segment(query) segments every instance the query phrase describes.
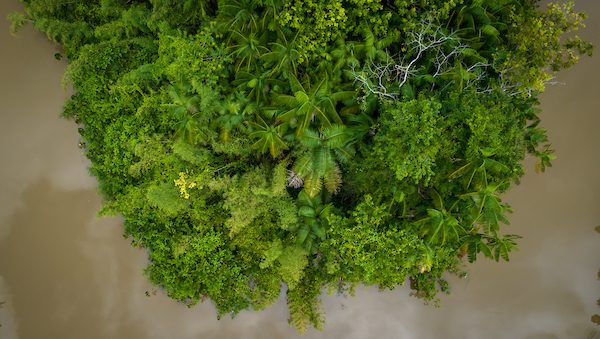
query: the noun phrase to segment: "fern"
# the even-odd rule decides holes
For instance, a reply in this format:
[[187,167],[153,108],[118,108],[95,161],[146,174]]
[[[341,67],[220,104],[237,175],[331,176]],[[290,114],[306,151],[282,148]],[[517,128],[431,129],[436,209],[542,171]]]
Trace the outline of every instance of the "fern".
[[275,262],[279,258],[283,252],[283,245],[281,240],[277,239],[270,244],[269,247],[265,253],[262,261],[259,265],[260,269],[265,269],[271,267]]
[[306,178],[304,182],[304,187],[310,197],[314,197],[321,191],[323,183],[322,178],[317,173],[313,173]]
[[287,161],[283,161],[277,164],[273,170],[272,188],[272,192],[274,196],[281,197],[285,196],[287,192],[286,190],[287,184]]
[[288,246],[282,250],[281,254],[276,258],[279,265],[278,271],[283,281],[287,283],[289,289],[295,289],[304,275],[304,270],[307,266],[309,262],[307,257],[308,253],[302,247],[296,246]]
[[305,332],[309,325],[313,326],[317,329],[322,329],[324,324],[321,308],[320,292],[319,283],[314,279],[305,279],[294,289],[288,289],[287,294],[287,301],[290,317],[288,320],[289,324],[296,328],[301,333]]
[[341,187],[342,183],[342,176],[338,166],[336,166],[333,170],[325,176],[324,181],[324,185],[328,192],[335,194],[338,193]]
[[176,189],[174,185],[167,183],[163,183],[158,185],[154,185],[148,188],[146,196],[150,205],[158,208],[165,213],[172,216],[176,215],[190,204],[188,201],[180,197],[178,190]]

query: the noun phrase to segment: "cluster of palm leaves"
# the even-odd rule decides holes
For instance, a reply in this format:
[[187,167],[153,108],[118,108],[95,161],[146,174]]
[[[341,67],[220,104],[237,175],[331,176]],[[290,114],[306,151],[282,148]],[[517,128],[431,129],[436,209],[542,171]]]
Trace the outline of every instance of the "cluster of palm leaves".
[[[382,53],[385,44],[377,43],[372,33],[367,31],[364,43],[339,41],[316,62],[310,62],[296,47],[297,33],[277,25],[277,13],[282,10],[282,2],[267,1],[263,7],[256,1],[239,0],[220,4],[217,15],[216,34],[223,34],[227,52],[234,61],[230,68],[232,91],[229,95],[245,98],[237,101],[238,111],[251,112],[251,114],[225,114],[218,124],[220,129],[228,132],[222,136],[246,133],[252,139],[253,147],[261,154],[269,153],[275,163],[283,158],[294,159],[293,171],[310,196],[315,197],[324,186],[331,194],[338,191],[342,181],[340,163],[348,161],[354,153],[352,143],[358,141],[361,132],[369,129],[370,119],[356,119],[361,114],[357,101],[359,93],[353,85],[350,75],[343,72],[349,62],[359,63],[357,58],[372,58]],[[173,102],[169,105],[178,122],[175,127],[177,135],[193,143],[201,143],[202,137],[199,128],[198,100],[182,94],[174,87],[169,93]]]
[[[343,164],[350,162],[356,152],[356,147],[374,127],[378,114],[379,100],[377,94],[360,85],[355,69],[371,70],[364,81],[386,86],[400,85],[401,98],[410,99],[423,90],[442,89],[455,82],[460,89],[465,87],[463,82],[474,78],[482,79],[481,72],[495,72],[492,66],[493,50],[501,41],[501,32],[506,30],[506,1],[469,1],[453,10],[444,27],[426,17],[417,26],[422,44],[427,34],[432,41],[442,36],[435,50],[421,49],[410,38],[414,33],[403,34],[398,29],[378,37],[369,25],[333,42],[317,56],[305,55],[298,45],[298,32],[278,24],[278,17],[285,5],[281,1],[236,0],[220,2],[214,11],[217,24],[212,27],[213,34],[220,36],[232,62],[228,69],[231,86],[220,95],[227,97],[227,108],[219,110],[219,119],[200,121],[202,117],[213,113],[198,111],[198,100],[189,89],[172,87],[169,93],[172,100],[171,109],[176,118],[176,135],[190,143],[201,143],[208,138],[202,126],[209,125],[220,129],[223,142],[246,134],[252,141],[253,148],[260,154],[268,154],[264,161],[290,163],[288,183],[291,188],[300,190],[304,200],[298,198],[298,205],[303,212],[321,208],[343,187]],[[494,160],[488,157],[476,164],[468,163],[449,176],[454,179],[468,174],[470,178],[464,189],[476,188],[474,192],[463,194],[447,207],[435,189],[429,190],[435,208],[427,208],[426,217],[417,222],[425,239],[433,244],[444,245],[451,242],[479,237],[479,242],[468,242],[471,253],[488,252],[488,244],[502,244],[497,235],[498,224],[506,221],[504,214],[506,209],[497,195],[501,184],[485,182],[485,170]],[[400,83],[389,74],[374,74],[370,66],[387,63],[402,52],[415,70]],[[306,234],[322,235],[322,228],[317,227],[316,221],[307,219],[300,227],[299,239],[313,239]],[[438,65],[431,61],[439,57],[440,53],[447,56],[445,61],[451,65],[437,80],[431,77]],[[465,207],[469,209],[470,220],[453,215]],[[472,231],[475,225],[484,225],[486,232],[480,234]],[[311,198],[318,207],[307,204]],[[508,251],[497,251],[503,258]],[[477,69],[472,65],[486,65]],[[313,217],[301,214],[304,219]]]
[[[505,36],[515,8],[521,8],[511,0],[465,1],[449,12],[449,16],[441,23],[425,15],[415,22],[411,32],[391,28],[384,36],[375,34],[376,28],[364,22],[332,41],[317,54],[308,54],[302,48],[298,31],[280,24],[279,17],[286,5],[282,0],[236,0],[214,2],[212,8],[204,10],[206,20],[215,19],[210,31],[222,40],[224,49],[232,61],[228,69],[230,87],[225,86],[220,95],[226,97],[225,104],[213,109],[219,112],[216,119],[200,121],[207,112],[198,112],[199,101],[189,89],[173,87],[168,91],[173,103],[169,104],[176,119],[176,135],[190,143],[202,143],[208,139],[206,125],[220,130],[221,139],[225,142],[237,137],[248,137],[254,150],[263,157],[262,162],[288,163],[288,186],[300,194],[297,199],[303,221],[296,230],[301,243],[324,238],[323,229],[314,218],[344,186],[344,167],[357,153],[357,145],[368,143],[367,134],[377,129],[377,121],[382,99],[405,100],[415,99],[420,92],[442,97],[448,93],[473,90],[483,95],[498,90],[513,95],[500,81],[507,43]],[[490,153],[483,150],[479,160],[473,160],[453,170],[448,176],[449,181],[463,182],[462,193],[440,194],[432,186],[424,200],[431,203],[415,224],[427,242],[434,245],[460,244],[472,260],[481,252],[490,257],[507,259],[516,237],[499,235],[499,224],[508,222],[505,215],[510,209],[498,195],[508,187],[512,173]],[[550,148],[538,149],[537,145],[547,140],[535,123],[528,128],[529,151],[540,158],[539,168],[543,171],[554,157]]]
[[508,186],[508,182],[490,182],[489,178],[500,177],[498,173],[511,172],[505,165],[491,158],[494,154],[493,150],[485,149],[480,151],[481,158],[463,165],[449,175],[449,179],[460,181],[467,192],[455,198],[447,208],[444,200],[437,191],[431,190],[434,207],[427,209],[427,217],[420,219],[416,223],[420,228],[422,234],[429,243],[443,245],[448,242],[463,244],[463,249],[468,255],[469,261],[475,261],[477,254],[481,253],[497,261],[501,258],[507,261],[509,260],[509,252],[516,247],[516,239],[521,238],[516,235],[500,235],[500,225],[509,223],[505,213],[511,212],[510,206],[502,202],[499,194]]
[[26,0],[26,14],[11,15],[15,29],[29,22],[63,46],[70,63],[67,76],[78,93],[67,103],[65,114],[80,123],[88,157],[108,201],[106,208],[125,216],[126,232],[150,252],[149,278],[173,297],[190,305],[210,297],[221,315],[253,307],[257,310],[277,300],[282,282],[286,284],[291,323],[303,330],[309,324],[321,326],[318,296],[325,285],[343,292],[362,282],[391,288],[409,279],[417,295],[431,300],[438,291],[447,291],[444,273],[455,270],[461,257],[473,262],[479,253],[496,260],[507,260],[519,237],[500,232],[511,208],[499,196],[524,173],[520,162],[527,152],[538,157],[541,171],[555,158],[535,112],[537,90],[559,69],[574,64],[579,54],[590,52],[583,40],[560,40],[561,35],[581,26],[582,13],[574,13],[572,3],[540,12],[533,0],[393,0],[206,0],[100,0]]

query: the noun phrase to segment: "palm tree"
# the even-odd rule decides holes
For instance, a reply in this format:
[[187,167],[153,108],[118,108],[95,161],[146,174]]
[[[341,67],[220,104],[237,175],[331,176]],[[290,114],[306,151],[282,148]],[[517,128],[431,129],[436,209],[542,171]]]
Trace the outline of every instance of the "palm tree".
[[515,235],[507,235],[502,237],[498,235],[489,236],[479,233],[473,233],[464,237],[464,248],[468,254],[468,258],[469,262],[475,262],[478,253],[482,252],[486,257],[491,258],[497,261],[501,258],[509,262],[509,254],[516,246],[516,240],[522,237]]
[[493,257],[497,262],[501,258],[505,260],[505,261],[509,261],[509,252],[516,248],[516,240],[522,237],[521,236],[515,235],[505,235],[507,236],[500,237],[496,236],[490,239],[489,244],[493,252]]
[[244,34],[239,31],[232,31],[231,36],[235,41],[236,43],[228,48],[232,57],[238,61],[235,67],[235,73],[238,73],[243,66],[248,73],[253,65],[255,66],[261,55],[269,51],[262,43],[256,33],[252,32]]
[[341,172],[337,162],[347,162],[354,154],[354,150],[350,144],[351,140],[350,135],[344,125],[333,125],[330,127],[326,128],[320,133],[310,129],[304,130],[303,134],[300,138],[300,143],[308,150],[297,159],[294,165],[293,173],[304,179],[304,188],[310,197],[314,197],[321,191],[323,186],[331,193],[337,193],[342,182]]
[[269,125],[261,116],[257,114],[258,122],[248,122],[255,130],[250,133],[250,137],[259,139],[254,143],[253,147],[258,149],[262,153],[269,152],[274,159],[284,150],[288,148],[282,136],[285,134],[286,126],[281,124],[277,125]]
[[279,41],[270,44],[271,50],[265,54],[261,55],[261,59],[265,61],[265,65],[271,69],[271,76],[279,74],[283,75],[283,77],[289,79],[290,75],[297,74],[297,67],[299,59],[301,55],[299,51],[296,49],[295,38],[290,41],[286,39],[285,34],[280,31],[278,33],[279,37]]
[[239,86],[237,88],[242,91],[247,91],[247,97],[254,99],[257,104],[264,103],[271,88],[275,86],[283,86],[284,82],[272,77],[272,71],[267,71],[256,74],[244,71],[241,71],[232,84]]
[[475,1],[472,4],[459,6],[453,13],[447,25],[452,26],[454,32],[474,49],[481,53],[485,58],[492,58],[495,51],[493,47],[499,43],[501,38],[508,27],[503,21],[500,17],[510,15],[510,6],[506,6],[505,1],[490,0],[485,2]]
[[220,130],[220,139],[224,142],[228,142],[230,138],[230,134],[232,130],[242,127],[242,124],[248,114],[245,114],[249,108],[249,100],[242,96],[242,94],[232,95],[219,102],[217,109],[219,116],[211,121],[211,127]]
[[495,155],[495,150],[488,148],[479,149],[479,151],[481,158],[469,162],[456,170],[447,177],[451,180],[457,179],[464,176],[469,173],[467,182],[466,183],[466,190],[473,185],[477,188],[486,187],[489,185],[489,174],[498,173],[505,173],[510,172],[510,169],[505,165],[491,158],[491,157]]
[[500,223],[508,224],[509,223],[504,213],[511,211],[510,206],[503,204],[498,194],[501,184],[497,185],[488,185],[475,192],[473,192],[461,195],[460,198],[466,198],[470,200],[468,209],[471,210],[471,226],[482,225],[486,235],[496,235],[499,230]]
[[232,0],[228,1],[224,1],[219,3],[219,14],[218,12],[219,22],[225,22],[225,31],[233,32],[234,31],[258,31],[259,17],[258,19],[253,0]]
[[271,30],[272,31],[274,30],[275,24],[283,7],[285,3],[285,0],[263,0],[264,6],[265,6],[264,10],[262,14],[262,19],[260,22],[262,32],[263,31]]
[[458,201],[454,203],[450,209],[446,210],[442,198],[436,190],[432,189],[431,188],[430,193],[433,199],[435,208],[431,208],[427,209],[427,214],[428,216],[416,221],[415,225],[421,229],[421,235],[431,244],[438,244],[443,245],[449,242],[458,242],[461,237],[465,232],[458,219],[452,215],[451,211],[456,207]]
[[364,37],[364,41],[359,43],[351,43],[355,56],[363,58],[369,62],[376,61],[384,61],[389,59],[389,56],[385,49],[400,39],[400,32],[391,32],[382,38],[378,40],[369,25],[364,25],[362,31]]
[[326,236],[326,226],[324,222],[326,216],[330,211],[333,205],[329,204],[323,204],[321,198],[318,196],[312,197],[303,189],[299,194],[297,200],[299,207],[298,214],[300,217],[301,222],[291,229],[292,232],[296,232],[297,242],[310,252],[313,248],[315,241],[320,240],[325,240]]
[[336,109],[336,104],[341,101],[354,99],[355,91],[342,91],[332,93],[330,85],[327,78],[322,79],[319,83],[312,86],[307,90],[304,87],[293,74],[290,78],[290,86],[295,95],[289,95],[279,94],[274,97],[275,102],[288,108],[289,110],[283,112],[277,116],[277,120],[285,122],[292,127],[296,127],[296,136],[302,135],[303,131],[308,128],[316,117],[320,122],[322,127],[331,127],[332,123],[343,124],[343,123]]
[[177,86],[170,86],[168,89],[168,93],[172,101],[170,104],[163,104],[163,106],[168,107],[176,119],[175,130],[175,136],[191,144],[195,144],[206,137],[205,133],[201,129],[196,117],[200,100],[198,96],[188,94],[191,90],[189,85],[179,85]]

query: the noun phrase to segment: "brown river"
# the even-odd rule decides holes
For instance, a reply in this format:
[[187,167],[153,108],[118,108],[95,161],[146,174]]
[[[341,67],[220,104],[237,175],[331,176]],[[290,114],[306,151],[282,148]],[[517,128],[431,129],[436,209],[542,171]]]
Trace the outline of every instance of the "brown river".
[[[60,83],[65,64],[52,58],[57,49],[40,34],[27,27],[14,38],[8,32],[7,13],[20,7],[16,0],[0,0],[0,339],[88,339],[111,338],[123,339],[300,338],[287,324],[287,310],[283,299],[264,312],[244,312],[233,319],[217,320],[212,305],[207,303],[190,308],[172,301],[148,283],[142,272],[147,258],[142,250],[132,248],[123,236],[119,218],[96,218],[100,200],[78,143],[77,128],[73,122],[58,117],[67,94]],[[564,84],[551,86],[542,97],[543,121],[559,157],[545,174],[535,174],[532,160],[526,160],[528,175],[505,196],[514,209],[508,231],[522,235],[520,250],[512,255],[510,263],[497,263],[484,259],[471,266],[467,279],[452,279],[452,294],[443,297],[437,309],[409,296],[408,287],[380,293],[376,288],[361,288],[354,298],[324,296],[327,320],[324,332],[310,331],[303,338],[510,339],[583,339],[600,338],[600,328],[590,323],[590,315],[600,312],[595,300],[600,297],[600,281],[595,280],[600,263],[600,235],[593,231],[600,222],[600,54],[593,58],[586,58],[574,68],[561,74],[558,80]],[[583,35],[600,47],[600,0],[578,0],[578,8],[589,14],[588,26]]]

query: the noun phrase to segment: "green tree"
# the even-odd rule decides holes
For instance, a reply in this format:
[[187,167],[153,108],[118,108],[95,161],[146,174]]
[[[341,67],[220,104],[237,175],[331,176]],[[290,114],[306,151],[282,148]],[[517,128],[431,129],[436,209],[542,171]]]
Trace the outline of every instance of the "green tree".
[[320,297],[324,289],[346,294],[363,284],[392,289],[408,281],[414,295],[429,301],[450,290],[446,273],[458,273],[464,261],[474,262],[480,253],[493,260],[508,260],[520,237],[503,232],[511,210],[501,197],[525,172],[521,161],[528,153],[538,158],[538,170],[548,169],[555,156],[539,118],[537,97],[558,70],[574,65],[581,55],[591,54],[591,45],[575,35],[586,15],[574,11],[573,1],[555,2],[543,10],[532,0],[395,0],[319,0],[297,1],[267,0],[170,0],[102,1],[24,0],[25,12],[10,14],[13,31],[29,23],[63,46],[69,64],[65,76],[75,92],[65,105],[64,115],[76,121],[104,201],[103,213],[123,216],[125,233],[135,245],[148,249],[147,277],[174,299],[190,306],[208,299],[214,303],[218,317],[248,309],[261,310],[274,303],[285,290],[290,315],[289,323],[301,331],[325,326]]

